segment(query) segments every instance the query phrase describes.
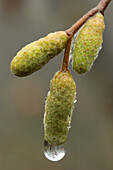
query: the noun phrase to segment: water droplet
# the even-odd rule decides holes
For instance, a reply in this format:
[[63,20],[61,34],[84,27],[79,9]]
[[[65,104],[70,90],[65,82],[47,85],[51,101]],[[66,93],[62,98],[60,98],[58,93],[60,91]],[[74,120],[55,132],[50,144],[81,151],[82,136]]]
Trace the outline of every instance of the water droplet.
[[100,45],[100,46],[95,57],[95,59],[98,57],[99,53],[102,48],[102,45]]
[[101,44],[99,50],[103,49],[102,48],[102,45]]
[[76,103],[78,101],[75,99],[74,103]]
[[71,125],[69,125],[69,130],[71,127]]
[[75,34],[71,44],[70,54],[69,57],[69,61],[71,61],[72,60],[73,52],[75,41],[77,34]]
[[65,156],[66,152],[66,143],[62,145],[55,146],[50,144],[45,140],[44,143],[44,154],[46,158],[52,161],[59,161]]

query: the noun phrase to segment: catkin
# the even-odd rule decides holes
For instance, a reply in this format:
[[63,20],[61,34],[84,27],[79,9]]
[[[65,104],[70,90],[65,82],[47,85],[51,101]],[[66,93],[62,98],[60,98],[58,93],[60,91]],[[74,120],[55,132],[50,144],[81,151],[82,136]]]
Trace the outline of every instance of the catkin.
[[76,98],[76,86],[74,81],[69,71],[65,72],[61,72],[61,71],[56,73],[51,81],[50,86],[50,90],[48,94],[45,106],[44,124],[45,134],[45,140],[49,142],[50,144],[55,145],[60,145],[66,142],[67,135],[68,133],[71,121],[72,114],[74,107],[74,102]]
[[15,57],[13,59],[11,63],[11,69],[14,75],[21,77],[29,75],[38,70],[42,68],[45,64],[49,62],[49,60],[53,58],[53,57],[57,55],[64,49],[66,44],[68,40],[68,35],[64,32],[66,31],[59,31],[57,32],[48,34],[46,37],[42,38],[37,41],[31,43],[27,45],[19,51]]
[[92,67],[95,60],[98,56],[99,51],[100,51],[103,40],[103,33],[105,26],[104,21],[104,17],[101,13],[97,13],[97,14],[89,19],[84,25],[80,31],[79,31],[75,40],[75,43],[73,53],[72,62],[72,66],[75,71],[80,74],[87,73],[91,68]]

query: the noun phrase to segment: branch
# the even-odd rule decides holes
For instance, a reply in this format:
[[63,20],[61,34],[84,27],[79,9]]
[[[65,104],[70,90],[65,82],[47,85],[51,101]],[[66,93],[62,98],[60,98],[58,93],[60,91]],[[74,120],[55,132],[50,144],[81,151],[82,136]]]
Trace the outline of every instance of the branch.
[[104,16],[104,12],[107,7],[109,4],[111,0],[101,0],[99,4],[98,5],[98,11],[100,11]]
[[68,67],[69,59],[70,51],[72,39],[72,38],[71,36],[68,40],[68,42],[67,42],[64,55],[62,67],[61,71],[68,71]]
[[66,70],[64,71],[68,70],[69,55],[70,53],[71,42],[74,35],[82,26],[89,18],[93,16],[98,12],[101,12],[104,16],[104,12],[111,0],[100,0],[99,4],[94,8],[88,12],[73,25],[72,27],[65,31],[69,37],[69,39],[66,46],[64,56],[62,67],[62,71]]
[[99,4],[94,8],[88,12],[80,19],[70,28],[67,30],[66,31],[67,35],[69,36],[73,36],[85,22],[92,16],[94,16],[97,12],[101,12],[104,16],[104,12],[111,0],[100,0]]

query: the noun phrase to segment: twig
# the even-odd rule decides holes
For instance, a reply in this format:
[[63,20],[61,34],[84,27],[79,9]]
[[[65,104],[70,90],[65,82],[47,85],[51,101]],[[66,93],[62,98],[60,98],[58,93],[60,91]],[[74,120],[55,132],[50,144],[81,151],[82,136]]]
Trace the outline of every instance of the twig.
[[65,31],[69,37],[69,39],[66,46],[64,56],[62,67],[62,71],[67,70],[68,70],[68,65],[69,57],[70,49],[72,38],[74,35],[82,26],[91,16],[94,16],[97,12],[101,12],[104,16],[104,12],[111,0],[100,0],[99,4],[94,8],[88,12],[73,25],[72,27]]
[[101,0],[99,4],[98,5],[98,11],[100,11],[104,16],[104,12],[107,7],[109,4],[111,0]]
[[101,12],[103,15],[106,8],[110,2],[112,0],[100,0],[99,4],[94,8],[88,12],[81,18],[70,28],[67,30],[66,29],[66,33],[70,36],[73,36],[79,29],[90,17],[94,15],[98,12]]
[[64,56],[63,60],[62,69],[60,70],[65,71],[69,70],[68,69],[69,56],[70,52],[71,45],[72,39],[72,37],[70,37],[66,45]]

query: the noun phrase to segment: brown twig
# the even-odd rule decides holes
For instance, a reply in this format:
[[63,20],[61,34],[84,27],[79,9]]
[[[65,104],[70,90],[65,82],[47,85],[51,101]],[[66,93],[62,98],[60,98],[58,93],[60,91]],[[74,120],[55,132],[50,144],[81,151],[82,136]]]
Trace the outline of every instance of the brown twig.
[[67,30],[66,29],[66,33],[70,36],[73,36],[79,29],[90,17],[94,15],[98,12],[102,12],[100,13],[104,14],[104,12],[111,0],[100,0],[99,4],[94,8],[88,12],[81,18],[70,28]]
[[111,0],[100,0],[99,4],[94,8],[88,12],[73,25],[72,27],[65,31],[69,37],[69,39],[66,46],[64,56],[62,67],[62,71],[67,70],[68,70],[68,65],[69,57],[70,49],[72,38],[74,35],[82,26],[91,16],[94,16],[97,12],[101,12],[104,16],[104,12]]
[[99,4],[98,5],[98,11],[100,11],[103,15],[105,10],[109,4],[111,0],[101,0]]
[[71,36],[68,40],[67,44],[66,45],[64,56],[63,60],[62,69],[60,70],[64,71],[67,71],[68,69],[69,56],[70,52],[71,45],[72,39],[72,38]]

